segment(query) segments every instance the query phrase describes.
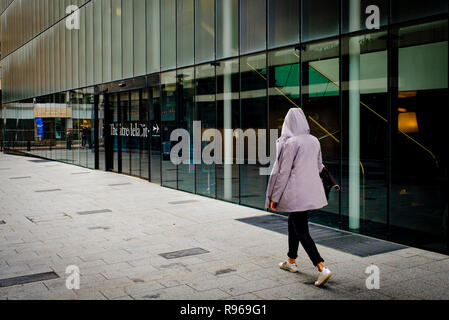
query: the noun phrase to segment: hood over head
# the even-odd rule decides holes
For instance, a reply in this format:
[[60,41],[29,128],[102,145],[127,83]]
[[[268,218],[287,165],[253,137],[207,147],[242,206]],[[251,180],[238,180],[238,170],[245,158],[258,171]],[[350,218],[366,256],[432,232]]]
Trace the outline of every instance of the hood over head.
[[304,113],[302,109],[298,108],[293,108],[289,110],[289,111],[284,121],[281,138],[288,138],[311,133],[310,132],[310,128],[308,122]]

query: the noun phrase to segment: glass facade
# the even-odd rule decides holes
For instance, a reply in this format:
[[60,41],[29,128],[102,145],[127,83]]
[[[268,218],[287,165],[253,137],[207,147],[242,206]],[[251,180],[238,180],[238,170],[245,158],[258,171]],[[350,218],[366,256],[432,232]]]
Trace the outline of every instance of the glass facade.
[[[77,0],[78,9],[69,17],[66,12],[67,1],[54,1],[51,7],[45,1],[1,0],[2,86],[1,129],[3,150],[20,152],[84,167],[133,175],[167,187],[256,208],[263,209],[268,176],[260,173],[269,170],[269,154],[275,152],[270,131],[280,133],[285,115],[290,108],[303,108],[309,121],[312,133],[321,143],[325,164],[341,184],[342,192],[330,194],[329,206],[311,216],[314,222],[419,247],[447,253],[449,249],[448,189],[449,185],[445,122],[448,118],[448,2],[436,0],[427,3],[385,0],[300,0]],[[188,148],[177,149],[177,128],[187,131]],[[210,154],[216,162],[197,161],[197,155]],[[171,161],[171,154],[176,151],[184,161],[178,165]],[[67,28],[68,23],[78,18],[80,28]]]

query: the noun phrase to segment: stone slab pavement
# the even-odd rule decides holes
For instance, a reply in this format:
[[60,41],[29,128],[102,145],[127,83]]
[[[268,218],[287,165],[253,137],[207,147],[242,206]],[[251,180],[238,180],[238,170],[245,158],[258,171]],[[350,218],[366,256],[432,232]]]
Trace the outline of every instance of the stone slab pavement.
[[[295,299],[334,300],[449,299],[449,257],[439,254],[413,248],[362,258],[321,246],[317,247],[335,275],[324,288],[313,287],[317,274],[301,247],[299,262],[300,273],[292,274],[279,269],[277,264],[286,258],[287,236],[235,221],[236,219],[266,215],[266,212],[178,191],[162,187],[134,177],[87,169],[57,162],[32,163],[30,158],[0,154],[0,221],[4,220],[6,224],[0,224],[0,280],[53,271],[60,277],[56,279],[0,288],[0,300],[120,299],[209,300],[227,299],[234,300],[288,300]],[[380,289],[367,290],[365,269],[374,263],[380,269]],[[80,271],[80,289],[67,289],[67,266],[76,265]],[[159,254],[200,247],[209,252],[199,255],[168,259]]]

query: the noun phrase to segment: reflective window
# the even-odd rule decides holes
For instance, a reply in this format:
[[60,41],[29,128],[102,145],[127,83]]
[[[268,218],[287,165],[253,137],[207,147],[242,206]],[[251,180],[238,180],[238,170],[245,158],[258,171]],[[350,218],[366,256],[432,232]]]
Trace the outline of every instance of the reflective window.
[[161,69],[165,70],[176,67],[176,0],[165,0],[161,2]]
[[241,108],[241,129],[245,131],[250,130],[244,135],[239,137],[239,143],[244,146],[245,154],[243,157],[245,163],[240,166],[240,192],[241,204],[243,204],[263,209],[265,205],[265,200],[267,181],[268,177],[260,174],[261,165],[260,167],[256,154],[250,154],[250,150],[254,151],[253,145],[257,145],[257,137],[259,129],[267,129],[267,78],[266,57],[265,53],[251,56],[240,58],[241,84],[241,94],[240,98]]
[[216,0],[216,55],[217,59],[236,56],[238,55],[239,47],[239,0]]
[[147,52],[147,72],[150,73],[158,72],[160,69],[160,52],[161,48],[160,37],[160,0],[146,0],[146,20]]
[[122,13],[121,0],[112,0],[111,5],[112,5],[111,12],[112,16],[111,21],[111,33],[114,40],[112,41],[111,48],[112,52],[111,56],[112,66],[112,79],[117,80],[122,78],[122,23],[121,19],[122,17]]
[[[189,134],[190,140],[188,144],[192,149],[193,141],[193,131],[194,109],[195,85],[195,77],[194,68],[189,68],[187,69],[179,69],[177,75],[177,85],[179,101],[178,102],[178,112],[179,124],[178,128],[186,130]],[[187,150],[183,149],[179,156],[182,157],[186,157],[190,160],[188,164],[182,164],[178,165],[178,189],[194,193],[195,191],[195,166],[193,162],[193,149]]]
[[395,23],[408,20],[420,18],[429,16],[434,15],[447,13],[448,11],[449,4],[447,0],[418,1],[397,0],[393,1],[390,1],[391,5],[391,22]]
[[[335,178],[339,181],[339,167],[341,142],[342,142],[341,134],[339,90],[340,77],[339,70],[339,40],[317,43],[303,46],[301,54],[302,107],[305,113],[310,126],[311,134],[318,138],[322,149],[323,161]],[[323,209],[320,215],[312,218],[325,220],[327,225],[339,226],[339,200],[338,195],[333,194],[329,202],[329,206]]]
[[178,128],[177,117],[177,97],[176,99],[177,89],[176,72],[161,73],[161,97],[160,101],[161,105],[161,117],[162,161],[162,185],[168,187],[176,189],[178,180],[177,175],[177,166],[172,163],[170,156],[172,148],[176,143],[172,143],[170,139],[171,133]]
[[339,35],[339,1],[331,0],[302,0],[302,12],[301,16],[302,26],[302,42]]
[[290,44],[294,44],[299,42],[299,33],[300,25],[299,27],[300,15],[300,1],[294,0],[269,0],[268,3],[268,36],[269,48],[284,46]]
[[352,37],[343,39],[342,43],[343,61],[343,105],[348,106],[343,109],[344,120],[343,127],[345,145],[343,158],[349,161],[343,165],[344,179],[344,185],[348,186],[348,221],[344,217],[344,225],[351,229],[370,234],[383,235],[387,234],[387,200],[386,196],[388,192],[387,160],[387,136],[389,120],[388,108],[387,47],[387,32]]
[[299,51],[293,48],[270,52],[268,56],[269,62],[269,129],[278,129],[278,135],[281,136],[282,127],[285,117],[291,108],[300,108],[300,58]]
[[442,21],[399,29],[398,75],[399,83],[398,93],[392,104],[392,154],[392,179],[391,192],[392,202],[391,225],[393,237],[396,241],[403,241],[424,247],[431,246],[440,248],[444,246],[444,233],[447,229],[448,209],[448,167],[447,144],[443,142],[448,139],[447,131],[441,129],[447,127],[448,111],[448,21]]
[[161,104],[160,90],[159,86],[154,86],[149,89],[150,97],[149,95],[150,102],[149,111],[150,125],[151,139],[150,143],[151,152],[150,150],[151,174],[151,181],[154,183],[161,184],[161,142],[162,127],[161,122]]
[[146,74],[146,28],[145,30],[146,24],[146,0],[132,0],[134,7],[133,15],[134,23],[133,33],[134,39],[134,76],[138,76]]
[[215,56],[215,33],[214,0],[195,0],[195,62],[199,63],[207,61],[214,60]]
[[[215,67],[208,64],[196,67],[196,95],[195,99],[196,103],[196,120],[201,121],[201,133],[204,134],[207,130],[216,128],[216,111],[215,94],[216,88]],[[215,187],[215,164],[206,164],[203,156],[203,160],[201,164],[196,166],[196,193],[210,197],[215,197],[216,192]],[[209,157],[214,157],[215,155],[214,151],[207,152],[206,148],[210,144],[210,140],[208,141],[203,141],[201,145],[201,153],[206,152]]]
[[217,187],[217,198],[228,201],[238,203],[240,199],[239,195],[240,191],[239,180],[239,166],[236,162],[236,152],[235,143],[231,131],[240,128],[240,86],[239,63],[238,59],[226,61],[221,61],[217,67],[216,71],[217,75],[217,128],[222,134],[223,139],[222,164],[216,165]]
[[254,0],[240,0],[240,19],[241,23],[240,30],[240,49],[242,54],[249,53],[266,49],[266,1]]
[[194,64],[194,0],[177,0],[177,63],[178,67],[190,65]]

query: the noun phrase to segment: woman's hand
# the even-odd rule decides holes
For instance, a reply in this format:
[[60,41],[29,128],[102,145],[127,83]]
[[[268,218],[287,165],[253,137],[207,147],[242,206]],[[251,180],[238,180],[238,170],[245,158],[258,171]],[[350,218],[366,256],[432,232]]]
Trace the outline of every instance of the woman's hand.
[[277,210],[278,203],[273,202],[272,200],[270,203],[270,210],[274,212],[278,211]]

